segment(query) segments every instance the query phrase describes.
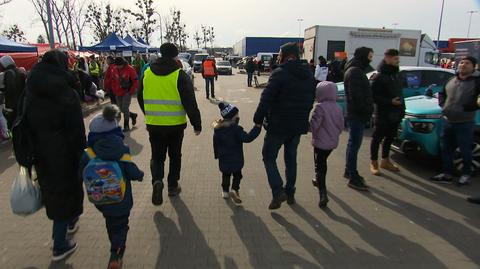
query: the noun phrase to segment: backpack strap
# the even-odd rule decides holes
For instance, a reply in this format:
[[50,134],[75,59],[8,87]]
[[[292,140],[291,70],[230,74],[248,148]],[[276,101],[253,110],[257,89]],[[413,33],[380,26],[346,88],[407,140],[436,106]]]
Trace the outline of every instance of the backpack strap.
[[96,158],[96,154],[95,153],[91,147],[89,147],[85,149],[85,151],[86,155],[90,158],[88,159],[94,159]]
[[122,162],[132,162],[132,159],[130,154],[124,154],[120,160]]

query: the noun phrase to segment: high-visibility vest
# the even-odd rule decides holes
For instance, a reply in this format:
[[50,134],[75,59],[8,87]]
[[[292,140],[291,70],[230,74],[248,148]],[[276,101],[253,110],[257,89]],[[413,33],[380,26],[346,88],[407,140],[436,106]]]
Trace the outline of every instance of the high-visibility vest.
[[158,76],[153,73],[149,67],[144,73],[143,84],[143,89],[144,107],[146,119],[146,124],[157,126],[172,126],[186,124],[187,122],[186,113],[181,101],[177,86],[180,69],[177,70],[165,76]]
[[98,76],[100,72],[100,69],[99,64],[93,61],[91,62],[90,62],[89,66],[89,70],[90,74],[94,76]]
[[203,64],[204,74],[204,76],[215,76],[214,62],[210,60],[206,60]]

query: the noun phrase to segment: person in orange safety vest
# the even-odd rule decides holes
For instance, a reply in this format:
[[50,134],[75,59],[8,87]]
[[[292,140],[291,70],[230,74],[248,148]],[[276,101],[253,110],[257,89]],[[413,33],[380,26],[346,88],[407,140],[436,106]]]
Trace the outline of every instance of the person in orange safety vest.
[[208,57],[202,64],[202,68],[201,70],[202,76],[205,80],[206,84],[206,99],[210,99],[210,89],[211,91],[211,96],[214,100],[215,98],[215,90],[214,92],[215,85],[214,87],[215,80],[218,80],[218,72],[216,66],[216,64],[214,58],[213,58]]

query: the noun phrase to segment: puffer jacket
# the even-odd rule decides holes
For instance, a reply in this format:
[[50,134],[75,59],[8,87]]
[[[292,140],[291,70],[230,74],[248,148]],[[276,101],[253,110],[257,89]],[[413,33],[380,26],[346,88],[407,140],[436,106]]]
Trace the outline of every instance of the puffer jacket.
[[369,121],[373,113],[373,98],[370,83],[366,75],[369,69],[369,64],[354,57],[350,62],[347,63],[344,81],[346,102],[347,119],[352,120],[356,120]]

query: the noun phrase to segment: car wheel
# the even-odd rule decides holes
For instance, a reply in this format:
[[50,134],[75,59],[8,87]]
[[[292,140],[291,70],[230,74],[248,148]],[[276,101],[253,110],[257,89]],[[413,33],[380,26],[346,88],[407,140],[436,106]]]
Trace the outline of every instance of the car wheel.
[[[476,142],[472,145],[472,175],[477,175],[480,171],[480,144]],[[454,155],[454,165],[458,174],[461,175],[461,174],[463,167],[463,159],[461,155],[460,150],[457,148]]]

